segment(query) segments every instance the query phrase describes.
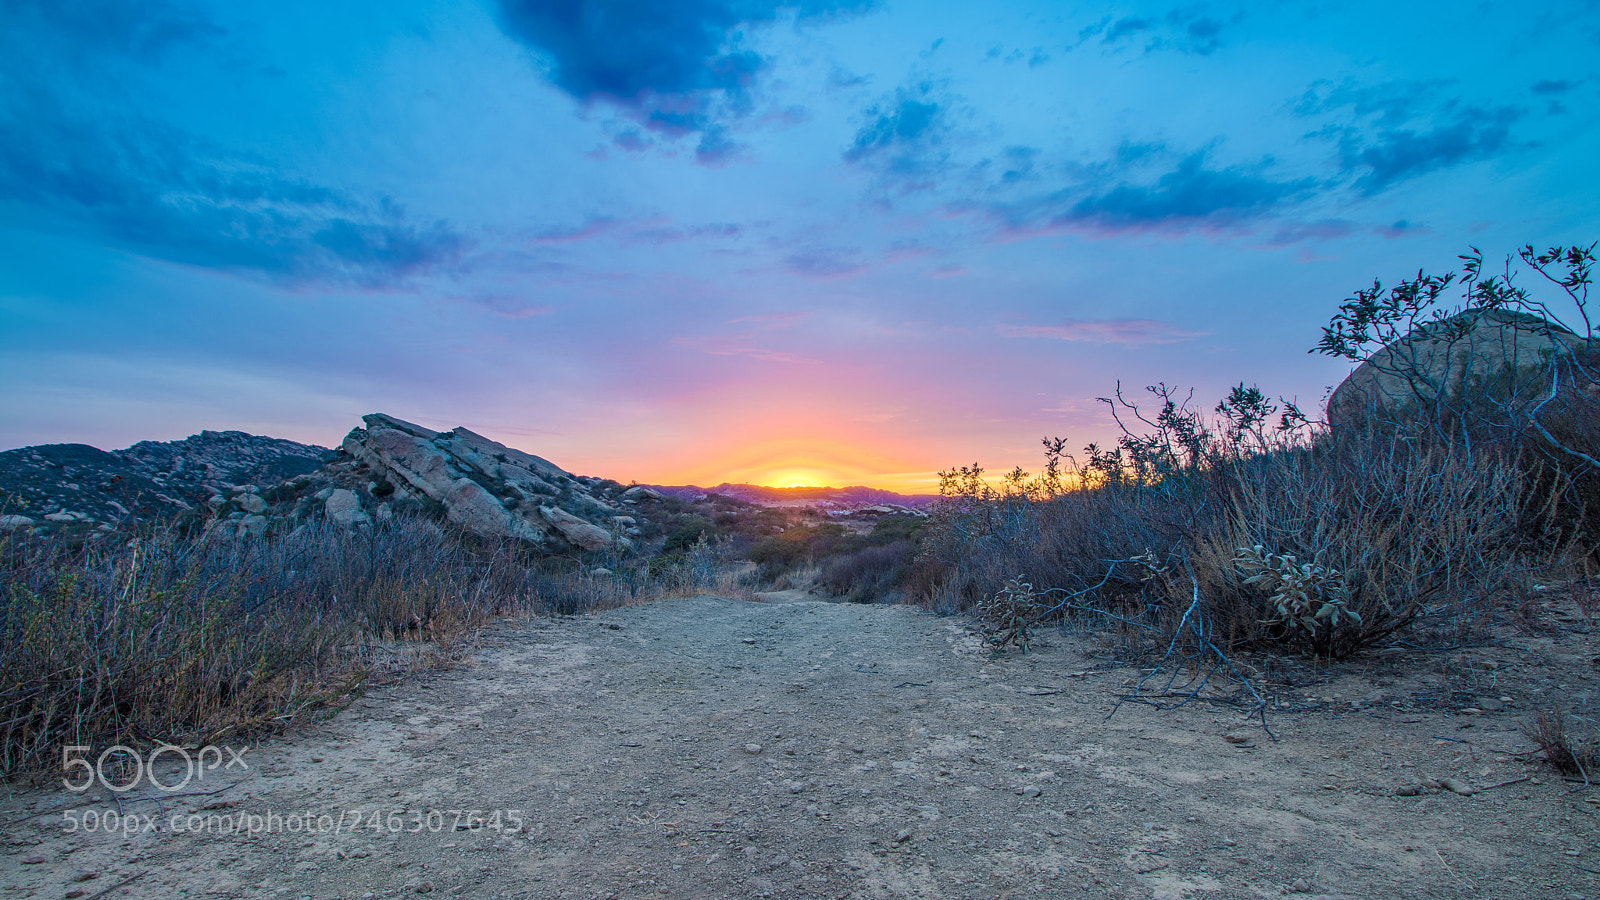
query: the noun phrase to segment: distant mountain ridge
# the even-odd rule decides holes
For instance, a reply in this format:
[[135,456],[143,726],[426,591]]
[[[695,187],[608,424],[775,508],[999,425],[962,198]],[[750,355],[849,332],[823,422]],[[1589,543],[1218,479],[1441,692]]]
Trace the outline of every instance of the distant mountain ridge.
[[857,485],[840,488],[828,487],[774,487],[759,485],[723,483],[714,487],[650,485],[653,489],[666,495],[688,500],[707,494],[716,494],[758,504],[790,503],[800,501],[819,502],[851,506],[887,504],[919,509],[930,506],[940,498],[938,494],[902,494],[892,491]]

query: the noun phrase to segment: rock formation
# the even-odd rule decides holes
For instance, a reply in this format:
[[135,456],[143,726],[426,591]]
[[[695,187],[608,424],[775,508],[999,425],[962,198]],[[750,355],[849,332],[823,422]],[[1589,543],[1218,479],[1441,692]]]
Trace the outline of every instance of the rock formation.
[[1600,346],[1530,314],[1505,310],[1477,309],[1419,327],[1414,332],[1371,355],[1337,387],[1328,401],[1327,420],[1334,427],[1354,426],[1369,422],[1402,424],[1427,411],[1450,417],[1472,414],[1504,415],[1504,410],[1526,410],[1549,394],[1553,374],[1564,371],[1562,389],[1568,395],[1584,391],[1600,401],[1595,384],[1565,363],[1587,360],[1590,373]]
[[441,433],[383,414],[364,415],[365,428],[354,428],[341,444],[343,451],[374,474],[396,500],[428,500],[441,505],[446,518],[470,532],[487,536],[516,538],[553,550],[631,549],[627,524],[615,521],[620,509],[591,490],[592,479],[582,479],[541,458],[508,447],[462,427]]
[[140,522],[175,518],[229,537],[249,538],[285,531],[320,518],[345,528],[367,527],[390,520],[399,511],[438,516],[477,536],[518,539],[550,553],[632,549],[632,538],[642,536],[639,506],[663,502],[661,494],[570,474],[547,460],[519,451],[463,428],[441,433],[383,414],[372,414],[346,436],[339,451],[236,432],[205,432],[182,441],[140,443],[113,454],[83,445],[47,445],[0,452],[0,531],[109,530]]

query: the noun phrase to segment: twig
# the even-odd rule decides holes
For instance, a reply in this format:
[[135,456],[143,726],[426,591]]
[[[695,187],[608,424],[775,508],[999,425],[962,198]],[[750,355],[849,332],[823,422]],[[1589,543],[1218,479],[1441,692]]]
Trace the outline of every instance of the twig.
[[104,889],[99,892],[88,897],[86,900],[98,900],[111,892],[127,885],[149,873],[149,870],[143,870],[133,875],[126,877],[119,882]]

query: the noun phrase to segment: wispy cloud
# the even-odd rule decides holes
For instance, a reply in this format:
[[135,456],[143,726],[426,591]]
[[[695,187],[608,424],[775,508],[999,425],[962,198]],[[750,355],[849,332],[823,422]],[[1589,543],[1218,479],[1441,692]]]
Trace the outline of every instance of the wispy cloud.
[[1182,158],[1154,178],[1133,179],[1152,165],[1142,152],[1127,160],[1120,155],[1075,183],[1046,194],[989,204],[988,211],[1003,223],[1002,238],[1063,231],[1097,233],[1219,231],[1236,230],[1269,215],[1309,194],[1316,184],[1311,178],[1281,180],[1264,173],[1264,166],[1212,166],[1205,151],[1197,151]]
[[1327,124],[1311,135],[1336,145],[1341,170],[1363,194],[1371,196],[1403,181],[1496,156],[1520,146],[1512,137],[1511,127],[1525,112],[1518,107],[1471,104],[1446,93],[1450,83],[1441,81],[1390,82],[1371,86],[1348,81],[1335,85],[1325,83],[1313,86],[1297,103],[1294,110],[1301,116],[1327,119]]
[[1087,320],[1065,319],[1053,324],[1025,325],[1002,325],[997,329],[1002,336],[1016,338],[1042,338],[1076,342],[1132,344],[1159,344],[1176,343],[1203,336],[1208,333],[1184,330],[1168,323],[1145,319]]
[[767,362],[810,365],[821,364],[820,360],[800,354],[763,346],[761,335],[795,326],[811,316],[810,312],[793,312],[741,317],[730,320],[725,324],[748,326],[740,330],[719,334],[675,337],[671,343],[715,356],[742,356]]
[[743,233],[743,227],[735,223],[708,223],[696,225],[679,224],[667,217],[661,216],[628,219],[597,215],[576,226],[549,229],[537,232],[527,238],[527,243],[534,246],[579,243],[601,239],[613,240],[619,243],[657,245],[705,238],[734,239]]
[[365,198],[283,174],[264,161],[235,155],[179,130],[148,121],[105,116],[93,120],[70,115],[45,98],[24,89],[0,100],[0,196],[85,224],[138,254],[182,263],[254,274],[289,284],[387,286],[459,261],[471,242],[446,221],[412,222],[400,205],[383,196]]

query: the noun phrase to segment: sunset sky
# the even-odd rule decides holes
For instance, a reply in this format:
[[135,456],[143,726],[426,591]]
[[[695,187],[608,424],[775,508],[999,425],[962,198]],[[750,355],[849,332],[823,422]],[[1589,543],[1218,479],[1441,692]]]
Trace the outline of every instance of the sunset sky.
[[1241,380],[1316,409],[1350,365],[1306,353],[1341,300],[1372,281],[1449,268],[1470,245],[1498,257],[1521,246],[1600,240],[1600,3],[1125,3],[1119,4],[713,0],[675,2],[0,0],[0,447],[78,441],[105,448],[230,428],[334,446],[364,412],[382,411],[441,429],[460,424],[581,473],[654,483],[856,484],[928,490],[933,471],[960,464],[1037,467],[1042,436],[1104,441],[1114,432],[1096,397],[1158,381],[1193,387],[1206,407]]

